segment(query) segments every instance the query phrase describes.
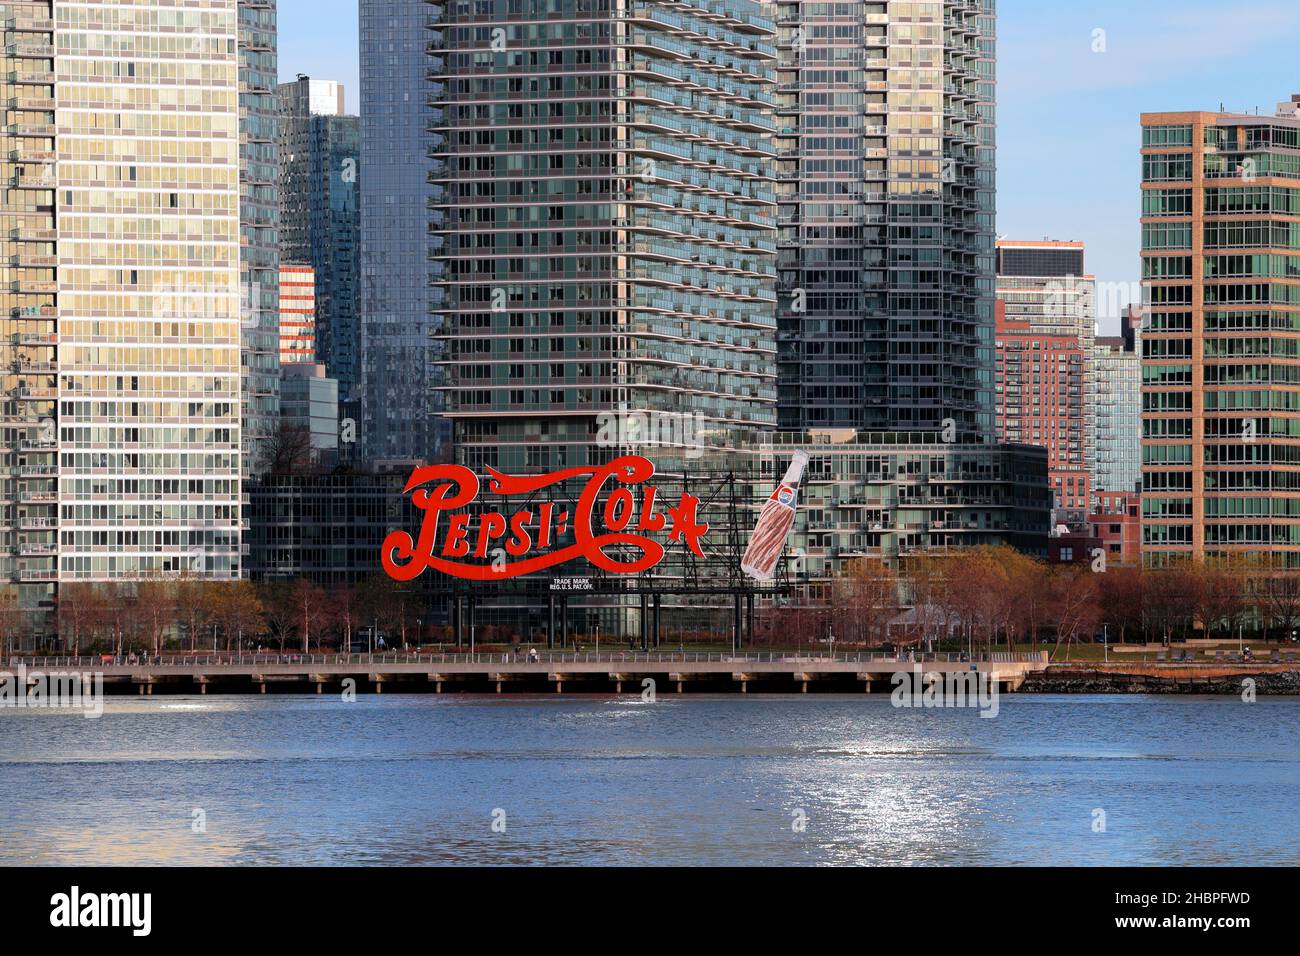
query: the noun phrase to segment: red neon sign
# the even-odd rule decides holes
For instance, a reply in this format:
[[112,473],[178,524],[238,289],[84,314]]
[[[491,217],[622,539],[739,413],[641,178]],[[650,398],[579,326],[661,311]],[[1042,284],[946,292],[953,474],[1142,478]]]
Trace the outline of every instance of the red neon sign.
[[[657,566],[666,554],[665,546],[648,535],[666,532],[669,541],[683,543],[702,558],[701,542],[709,527],[697,521],[698,497],[684,492],[678,505],[659,513],[657,487],[646,483],[655,475],[655,465],[641,456],[623,456],[603,466],[568,469],[538,476],[508,476],[489,468],[489,493],[507,496],[530,494],[574,478],[589,478],[571,515],[553,500],[507,514],[493,510],[479,514],[477,527],[471,527],[475,515],[461,510],[477,501],[481,482],[472,470],[458,465],[437,465],[415,468],[404,489],[424,515],[417,540],[405,531],[393,531],[384,541],[381,559],[386,574],[398,581],[411,581],[430,568],[458,578],[480,581],[513,578],[583,558],[596,567],[615,574],[637,574]],[[623,561],[605,552],[617,544],[638,550],[639,557]],[[548,550],[572,526],[575,542],[567,547]],[[598,508],[606,533],[596,534],[592,525]]]

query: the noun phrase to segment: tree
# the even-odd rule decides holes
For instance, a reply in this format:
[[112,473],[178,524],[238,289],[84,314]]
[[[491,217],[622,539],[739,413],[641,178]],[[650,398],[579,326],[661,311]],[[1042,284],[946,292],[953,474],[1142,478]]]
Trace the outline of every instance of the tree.
[[278,643],[279,652],[283,653],[287,642],[296,629],[296,618],[290,583],[283,579],[267,579],[257,587],[257,593],[263,607],[268,635]]
[[340,629],[341,645],[344,652],[350,651],[352,644],[352,635],[360,620],[360,602],[357,589],[347,584],[336,590],[330,603],[334,619]]
[[914,638],[918,643],[932,637],[937,637],[941,640],[949,636],[953,622],[947,594],[947,565],[952,559],[930,554],[908,556],[904,569],[907,597],[912,606],[914,622]]
[[947,590],[956,615],[962,621],[969,641],[982,632],[991,651],[996,632],[1003,619],[1003,604],[1011,580],[994,549],[987,547],[976,547],[968,550],[953,558]]
[[189,641],[190,651],[195,653],[200,632],[213,621],[214,611],[213,582],[196,577],[190,571],[184,571],[175,582],[176,593],[177,619],[184,625]]
[[406,644],[406,631],[412,620],[411,613],[414,598],[411,592],[380,571],[363,581],[358,589],[358,610],[361,621],[377,625],[391,636],[394,632],[399,635],[402,644]]
[[1217,623],[1224,625],[1230,636],[1243,627],[1251,609],[1250,584],[1253,568],[1241,555],[1226,555],[1206,559],[1198,569],[1200,576],[1198,592],[1199,603],[1198,614],[1208,637]]
[[1144,606],[1147,630],[1160,634],[1163,642],[1169,644],[1175,632],[1190,633],[1203,606],[1202,594],[1203,576],[1189,559],[1178,559],[1166,565],[1148,570],[1144,582]]
[[834,594],[833,609],[838,631],[844,639],[866,644],[878,642],[881,631],[896,613],[898,605],[898,580],[896,574],[880,560],[862,558],[849,562],[834,582]]
[[221,582],[214,585],[215,598],[214,619],[225,635],[226,651],[230,651],[232,638],[239,639],[246,635],[251,637],[265,632],[265,609],[252,583],[246,580]]
[[269,474],[279,476],[296,475],[308,473],[312,470],[312,452],[310,431],[306,427],[282,421],[277,431],[266,440],[261,463],[263,471]]
[[121,657],[125,655],[127,641],[133,630],[132,616],[129,612],[129,596],[126,588],[117,582],[105,585],[103,592],[104,602],[102,620],[104,625],[110,633],[116,656]]
[[1300,626],[1300,574],[1282,569],[1279,562],[1273,562],[1274,566],[1263,573],[1256,583],[1256,592],[1262,616],[1269,627],[1275,625],[1282,631],[1282,640],[1287,640]]
[[57,626],[60,637],[70,648],[72,656],[79,656],[82,636],[90,636],[100,622],[106,610],[104,596],[97,585],[87,582],[68,582],[59,586],[57,600]]
[[1108,568],[1101,576],[1099,598],[1104,621],[1116,630],[1121,643],[1125,642],[1130,631],[1139,633],[1143,630],[1144,607],[1144,597],[1146,574],[1139,565],[1120,565]]
[[16,589],[5,589],[0,591],[0,632],[3,636],[3,658],[5,662],[14,649],[16,643],[15,639],[23,629],[26,622],[26,614],[19,604]]
[[1088,565],[1067,565],[1056,568],[1050,579],[1050,617],[1056,629],[1056,641],[1052,654],[1052,660],[1056,657],[1062,643],[1066,644],[1068,659],[1070,647],[1076,639],[1095,634],[1101,618],[1097,597],[1099,575],[1093,573]]
[[175,623],[176,613],[175,584],[170,580],[159,578],[139,581],[133,605],[134,619],[139,629],[146,636],[154,656],[160,655],[166,631]]
[[327,602],[325,594],[319,586],[307,579],[299,579],[293,586],[290,592],[290,597],[296,622],[301,627],[302,649],[304,654],[309,652],[309,645],[312,632],[322,626],[327,618]]
[[1002,614],[1007,637],[1008,650],[1014,652],[1014,640],[1019,637],[1026,637],[1032,649],[1048,612],[1049,599],[1049,570],[1044,562],[1007,548],[998,548],[998,557],[1007,573],[1008,583],[1002,608]]

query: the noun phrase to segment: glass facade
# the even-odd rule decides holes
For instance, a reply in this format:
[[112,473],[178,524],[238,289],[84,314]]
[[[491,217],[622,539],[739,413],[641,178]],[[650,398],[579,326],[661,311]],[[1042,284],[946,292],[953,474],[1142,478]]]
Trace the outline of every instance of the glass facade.
[[777,481],[795,447],[811,456],[790,546],[792,579],[799,597],[819,601],[829,598],[835,577],[849,561],[864,557],[877,558],[904,568],[909,558],[923,554],[944,555],[959,549],[987,545],[1010,545],[1028,554],[1046,557],[1053,500],[1047,483],[1048,455],[1038,447],[945,443],[933,434],[829,432],[818,434],[778,434],[760,465],[766,482]]
[[242,333],[244,471],[257,468],[263,460],[267,439],[276,432],[279,418],[279,385],[278,364],[279,314],[278,291],[280,202],[279,179],[277,16],[276,0],[238,0],[238,19],[240,146]]
[[[216,578],[236,578],[240,570],[240,277],[241,133],[239,23],[235,0],[159,0],[147,6],[125,0],[84,5],[55,3],[53,33],[57,54],[53,91],[59,119],[58,133],[35,138],[57,160],[57,189],[44,200],[52,203],[59,266],[42,274],[41,288],[58,291],[47,307],[58,317],[42,334],[57,335],[59,580],[129,579],[183,571]],[[49,397],[56,391],[49,376],[40,386]],[[273,334],[270,355],[274,359],[279,335]]]
[[1093,354],[1094,387],[1087,402],[1096,415],[1096,454],[1093,477],[1094,494],[1101,491],[1134,492],[1141,488],[1142,387],[1140,319],[1131,316],[1125,320],[1130,323],[1126,336],[1097,338]]
[[427,56],[426,48],[440,45],[442,5],[421,0],[360,0],[361,119],[361,267],[358,393],[361,407],[360,426],[361,454],[364,459],[428,459],[435,456],[444,432],[436,414],[441,395],[433,389],[437,344],[432,337],[440,322],[441,292],[431,286],[434,277],[428,254],[446,239],[430,233],[430,204],[445,193],[431,182],[429,152],[443,142],[443,135],[428,131],[440,114],[430,103],[442,99],[447,85],[438,59]]
[[525,2],[443,2],[429,67],[442,91],[435,95],[434,281],[445,300],[441,393],[455,426],[457,457],[472,467],[535,472],[607,459],[596,420],[603,413],[668,413],[701,421],[696,438],[704,445],[726,447],[737,430],[775,426],[775,204],[771,110],[776,57],[773,24],[753,1],[704,0],[690,5],[632,0],[533,0]]
[[777,108],[781,213],[779,307],[780,420],[782,428],[845,427],[890,431],[955,429],[962,439],[994,440],[995,0],[882,1],[874,2],[775,2],[780,58]]
[[1295,337],[1300,328],[1300,232],[1293,221],[1300,212],[1300,119],[1208,113],[1155,113],[1142,116],[1144,314],[1142,332],[1142,460],[1144,557],[1157,564],[1173,556],[1271,552],[1288,568],[1300,568],[1300,360]]
[[0,412],[0,543],[0,612],[12,632],[26,626],[46,627],[46,611],[52,607],[57,573],[58,377],[58,234],[56,226],[56,94],[54,26],[51,2],[0,3],[5,45],[0,51],[0,102],[4,111],[3,144],[0,148],[0,176],[4,183],[3,222],[0,226],[0,323],[0,365],[3,378]]
[[337,380],[341,399],[346,402],[355,396],[360,275],[360,118],[343,114],[343,88],[337,83],[303,77],[279,87],[281,110],[281,254],[287,260],[309,264],[315,269],[316,359],[325,365],[331,378]]

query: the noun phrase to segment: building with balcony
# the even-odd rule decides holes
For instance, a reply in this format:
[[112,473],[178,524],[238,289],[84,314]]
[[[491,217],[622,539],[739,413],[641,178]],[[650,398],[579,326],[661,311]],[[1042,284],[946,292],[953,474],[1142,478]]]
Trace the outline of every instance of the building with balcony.
[[538,472],[607,460],[613,450],[600,444],[598,419],[603,414],[677,415],[699,421],[699,440],[722,451],[740,431],[775,427],[776,206],[772,112],[776,62],[775,25],[749,0],[704,0],[691,4],[633,0],[617,5],[567,1],[560,19],[539,6],[493,1],[428,3],[436,23],[428,35],[432,138],[431,277],[440,307],[439,403],[454,426],[457,459],[472,467]]
[[276,91],[278,73],[276,0],[238,0],[240,209],[242,314],[242,427],[245,473],[263,459],[266,443],[279,426],[279,315],[278,290],[280,207],[279,184],[279,109]]
[[1096,438],[1095,409],[1087,400],[1094,392],[1093,364],[1095,335],[1095,279],[1085,273],[1082,242],[1026,242],[998,240],[997,364],[998,430],[999,440],[1040,445],[1049,450],[1050,478],[1058,509],[1086,511],[1090,506]]
[[1144,306],[1142,332],[1142,472],[1144,560],[1157,565],[1179,556],[1268,553],[1288,568],[1300,568],[1300,362],[1296,334],[1300,327],[1300,172],[1300,119],[1292,112],[1278,117],[1206,112],[1149,113],[1142,116],[1142,210]]
[[775,2],[766,6],[776,16],[779,54],[776,112],[780,214],[778,363],[782,428],[853,428],[865,431],[926,431],[991,442],[995,434],[994,371],[995,13],[993,0],[951,0],[922,4],[878,1],[846,3]]
[[[240,23],[236,0],[160,0],[149,7],[111,0],[82,7],[43,2],[4,3],[0,100],[5,104],[4,142],[0,149],[5,224],[0,262],[5,327],[0,335],[0,362],[5,370],[0,429],[0,605],[26,616],[39,633],[57,582],[127,580],[182,571],[224,580],[240,573],[241,350],[240,241],[241,178]],[[173,41],[178,30],[188,37],[183,47]]]
[[851,429],[776,434],[759,460],[759,486],[777,482],[796,447],[810,454],[809,466],[800,490],[800,505],[786,560],[796,599],[820,602],[830,598],[835,578],[847,562],[861,557],[878,559],[905,570],[908,559],[922,554],[941,555],[981,545],[1008,545],[1034,557],[1047,558],[1053,504],[1047,482],[1048,452],[1036,446],[945,442],[938,433],[859,433]]

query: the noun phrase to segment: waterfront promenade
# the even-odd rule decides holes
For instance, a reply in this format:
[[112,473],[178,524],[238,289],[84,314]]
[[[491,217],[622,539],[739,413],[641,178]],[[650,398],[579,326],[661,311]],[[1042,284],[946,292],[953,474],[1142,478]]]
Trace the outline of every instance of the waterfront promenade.
[[897,672],[989,673],[1003,692],[1016,691],[1030,674],[1047,668],[1047,652],[978,654],[780,653],[611,652],[607,653],[517,652],[485,653],[278,654],[168,656],[144,661],[101,657],[47,657],[12,659],[7,668],[13,672],[21,661],[28,671],[101,673],[107,693],[168,694],[326,693],[353,690],[359,693],[413,692],[424,693],[642,693],[652,687],[656,693],[889,692]]

